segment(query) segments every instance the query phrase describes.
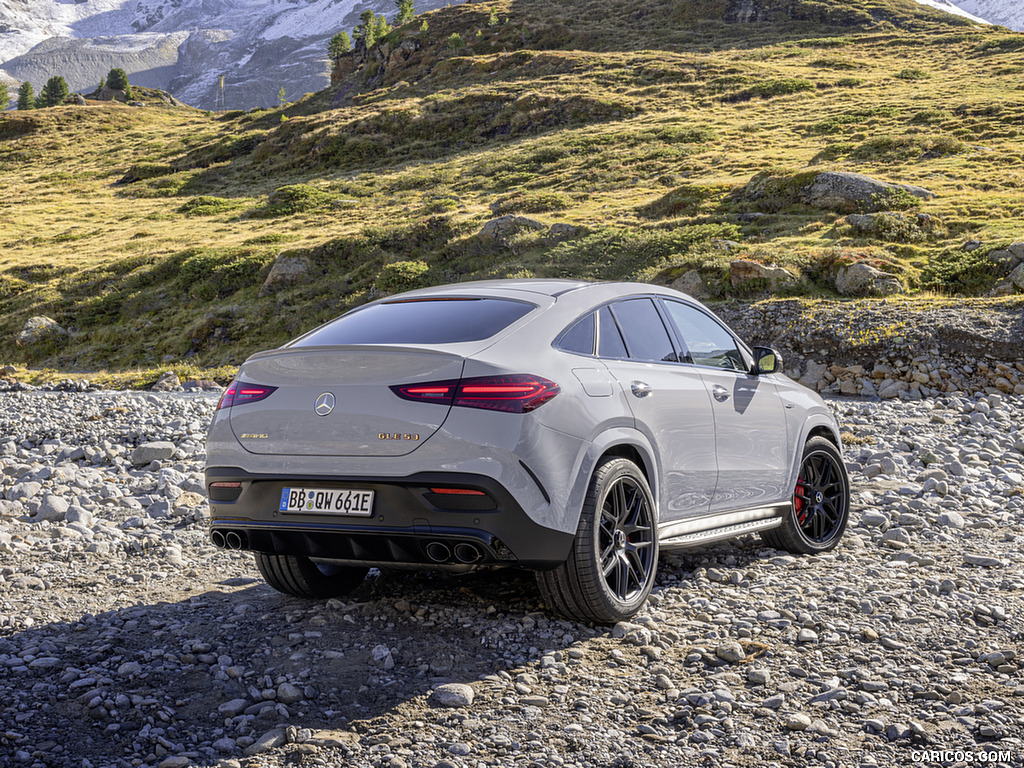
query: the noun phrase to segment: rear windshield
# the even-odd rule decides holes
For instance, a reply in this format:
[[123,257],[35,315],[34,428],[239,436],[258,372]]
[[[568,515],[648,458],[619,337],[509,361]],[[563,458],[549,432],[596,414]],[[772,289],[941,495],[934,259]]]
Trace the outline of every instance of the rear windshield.
[[504,299],[484,298],[480,299],[438,299],[404,300],[385,302],[351,312],[293,342],[292,346],[363,344],[440,344],[477,341],[489,338],[524,316],[536,307],[528,303]]

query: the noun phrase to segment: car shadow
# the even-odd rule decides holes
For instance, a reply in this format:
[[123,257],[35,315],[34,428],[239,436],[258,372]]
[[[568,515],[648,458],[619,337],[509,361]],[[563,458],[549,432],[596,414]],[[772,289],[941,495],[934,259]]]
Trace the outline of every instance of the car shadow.
[[[0,734],[0,764],[17,764],[41,743],[50,747],[53,764],[105,765],[158,760],[167,754],[192,754],[193,764],[214,764],[223,757],[238,756],[249,741],[284,725],[300,729],[358,732],[377,717],[392,717],[406,702],[427,697],[441,683],[473,683],[479,700],[499,707],[514,678],[548,655],[555,661],[569,661],[565,653],[571,646],[605,655],[592,644],[611,635],[611,628],[589,626],[551,616],[542,603],[529,573],[510,569],[459,576],[413,571],[375,572],[347,598],[309,602],[281,595],[252,576],[229,578],[176,600],[139,603],[59,622],[41,623],[0,634],[0,689],[6,689],[5,734]],[[692,555],[674,553],[664,556],[655,595],[685,581],[708,551]],[[195,745],[227,738],[241,740],[229,754],[204,754]],[[742,560],[748,554],[730,548]]]

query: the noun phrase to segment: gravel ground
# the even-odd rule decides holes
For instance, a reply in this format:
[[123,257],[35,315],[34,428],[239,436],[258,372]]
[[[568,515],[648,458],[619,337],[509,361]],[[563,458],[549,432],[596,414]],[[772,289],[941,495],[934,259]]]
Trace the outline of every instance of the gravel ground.
[[207,543],[202,488],[203,437],[215,400],[203,395],[34,393],[0,393],[0,766],[407,766],[474,768],[481,766],[885,766],[898,763],[1024,765],[1024,620],[1024,397],[991,393],[905,401],[830,400],[844,425],[854,493],[851,527],[837,552],[813,558],[785,556],[750,537],[698,551],[665,554],[649,607],[631,623],[593,628],[547,615],[527,574],[509,571],[453,577],[411,572],[374,573],[349,599],[315,603],[283,597],[262,584],[248,556],[218,551]]

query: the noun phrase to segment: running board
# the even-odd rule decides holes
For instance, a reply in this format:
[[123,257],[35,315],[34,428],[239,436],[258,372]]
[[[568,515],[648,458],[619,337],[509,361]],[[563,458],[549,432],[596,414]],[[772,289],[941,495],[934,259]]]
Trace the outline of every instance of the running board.
[[778,527],[783,521],[788,505],[783,505],[776,507],[762,507],[724,515],[711,516],[688,521],[682,521],[662,526],[659,532],[660,540],[659,544],[662,549],[672,549],[694,546]]

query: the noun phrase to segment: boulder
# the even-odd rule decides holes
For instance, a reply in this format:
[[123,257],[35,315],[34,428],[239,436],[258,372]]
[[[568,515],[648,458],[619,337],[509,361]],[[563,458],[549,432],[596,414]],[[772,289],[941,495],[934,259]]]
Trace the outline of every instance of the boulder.
[[836,289],[842,296],[882,296],[903,293],[903,288],[898,278],[882,271],[864,262],[858,262],[849,266],[840,267],[836,277]]
[[755,262],[742,259],[737,259],[730,262],[730,279],[732,286],[736,288],[754,280],[766,280],[771,291],[777,290],[780,285],[795,282],[797,277],[784,268],[772,266],[766,266]]
[[509,214],[491,220],[485,223],[478,236],[483,242],[496,242],[504,245],[510,236],[522,230],[540,230],[545,229],[546,225],[539,221],[525,217]]
[[175,391],[181,387],[181,383],[179,377],[172,371],[165,371],[151,387],[151,391]]
[[900,190],[921,199],[926,199],[936,196],[932,192],[920,187],[882,181],[862,174],[846,172],[824,172],[816,176],[812,182],[801,190],[801,200],[808,206],[842,212],[865,211],[869,212],[883,210],[887,208],[885,199],[887,195]]
[[1017,266],[1009,275],[1010,280],[1017,289],[1024,290],[1024,263]]
[[264,296],[274,293],[281,289],[301,282],[310,270],[312,264],[309,258],[305,256],[281,256],[277,257],[258,295]]
[[37,343],[52,336],[64,336],[68,333],[51,318],[43,316],[35,316],[27,320],[17,338],[18,345],[29,345]]
[[709,298],[710,293],[698,270],[693,269],[684,273],[669,286],[673,289],[680,291],[690,296],[699,300]]
[[87,102],[84,96],[78,93],[73,93],[70,97],[68,101],[71,105],[86,106]]
[[553,223],[549,229],[548,236],[554,239],[570,239],[576,237],[580,234],[580,230],[577,226],[566,223]]
[[176,447],[173,443],[165,441],[154,441],[141,444],[135,448],[131,456],[131,461],[134,466],[143,466],[148,464],[155,460],[163,460],[172,458],[176,451]]

